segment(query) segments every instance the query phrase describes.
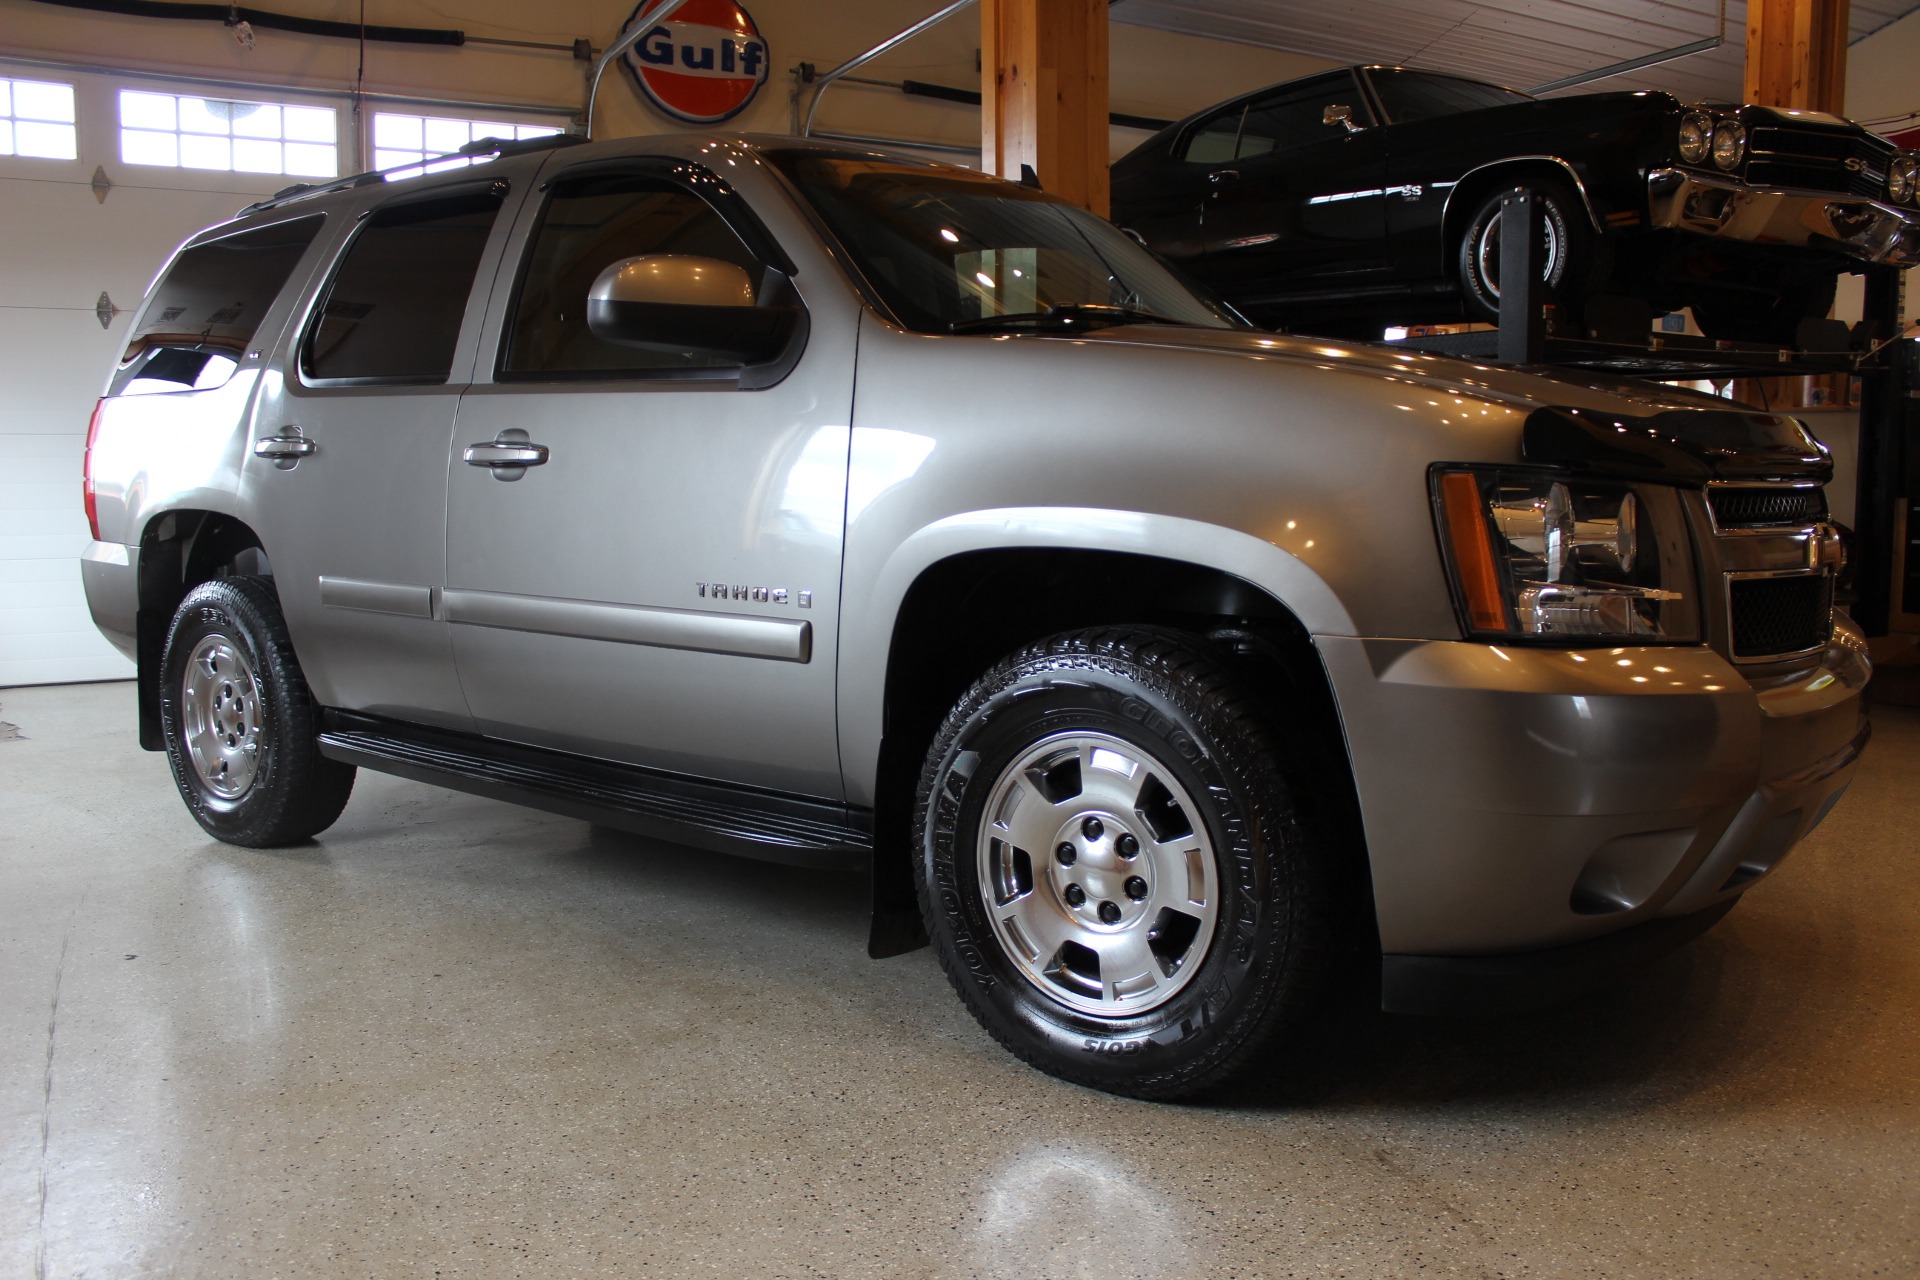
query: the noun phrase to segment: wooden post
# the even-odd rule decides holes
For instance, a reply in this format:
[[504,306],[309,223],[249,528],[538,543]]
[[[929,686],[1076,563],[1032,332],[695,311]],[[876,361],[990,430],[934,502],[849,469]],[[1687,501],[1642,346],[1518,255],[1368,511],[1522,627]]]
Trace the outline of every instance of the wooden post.
[[1843,113],[1850,0],[1749,0],[1745,87],[1746,102],[1762,105]]
[[1109,211],[1108,142],[1108,51],[1107,0],[981,0],[982,158],[984,171],[1013,180],[1020,179],[1022,165],[1030,165],[1045,190],[1106,217]]

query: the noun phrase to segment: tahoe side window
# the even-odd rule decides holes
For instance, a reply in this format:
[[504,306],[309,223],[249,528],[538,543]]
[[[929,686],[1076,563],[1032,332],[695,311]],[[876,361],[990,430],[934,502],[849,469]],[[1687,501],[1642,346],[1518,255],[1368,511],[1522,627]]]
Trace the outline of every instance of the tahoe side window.
[[309,216],[209,241],[180,252],[156,288],[125,351],[109,395],[130,395],[212,389],[225,383],[234,372],[259,326],[323,223],[322,216]]
[[480,259],[502,201],[500,194],[490,190],[404,202],[377,210],[351,243],[316,313],[301,351],[301,372],[312,381],[443,383],[450,375],[454,349]]
[[764,267],[720,215],[700,197],[673,183],[645,176],[616,174],[581,177],[557,182],[528,248],[500,370],[502,378],[611,377],[716,368],[738,368],[738,361],[705,354],[653,351],[603,342],[588,327],[586,311],[590,288],[602,270],[623,258],[649,254],[679,254],[714,258],[740,266],[755,283],[756,298],[763,285]]

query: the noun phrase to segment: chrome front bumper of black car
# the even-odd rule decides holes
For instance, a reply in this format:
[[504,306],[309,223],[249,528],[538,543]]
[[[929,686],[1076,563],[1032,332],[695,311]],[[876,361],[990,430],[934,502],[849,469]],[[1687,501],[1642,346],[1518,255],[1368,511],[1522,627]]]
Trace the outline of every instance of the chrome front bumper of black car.
[[1751,243],[1814,247],[1837,251],[1867,262],[1903,267],[1920,264],[1920,211],[1902,209],[1885,202],[1827,192],[1751,187],[1736,179],[1664,167],[1649,173],[1650,225]]

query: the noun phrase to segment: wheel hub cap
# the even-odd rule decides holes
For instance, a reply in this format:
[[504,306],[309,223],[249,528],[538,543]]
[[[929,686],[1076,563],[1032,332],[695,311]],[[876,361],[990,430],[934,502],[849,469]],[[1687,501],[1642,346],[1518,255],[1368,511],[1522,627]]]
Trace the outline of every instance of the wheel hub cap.
[[1219,895],[1213,851],[1195,803],[1164,763],[1136,745],[1110,735],[1074,732],[1045,739],[1014,760],[995,781],[983,816],[977,858],[980,893],[1001,949],[1027,980],[1050,998],[1082,1013],[1118,1017],[1144,1013],[1166,1003],[1192,979],[1212,942]]
[[190,655],[181,687],[186,751],[197,775],[207,790],[224,800],[238,799],[249,790],[258,772],[261,729],[261,700],[255,675],[239,647],[222,635],[203,638]]

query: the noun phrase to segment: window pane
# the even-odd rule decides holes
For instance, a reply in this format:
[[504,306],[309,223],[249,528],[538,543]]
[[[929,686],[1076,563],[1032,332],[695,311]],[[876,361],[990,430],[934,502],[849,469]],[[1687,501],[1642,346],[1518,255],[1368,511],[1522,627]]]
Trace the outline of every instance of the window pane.
[[120,95],[121,121],[123,128],[173,131],[177,125],[176,102],[173,96],[124,91]]
[[338,172],[335,146],[289,142],[284,147],[286,174],[297,176],[335,177]]
[[422,153],[414,151],[376,150],[374,154],[374,167],[378,170],[384,170],[406,165],[418,163],[425,158]]
[[280,142],[251,139],[236,139],[233,143],[233,167],[236,171],[257,173],[278,174],[286,172]]
[[557,135],[562,131],[558,128],[545,126],[517,126],[517,138],[522,140]]
[[337,140],[335,124],[335,113],[332,108],[288,107],[283,110],[285,137],[290,141],[335,144]]
[[273,104],[235,104],[236,109],[232,120],[234,136],[278,140],[282,135],[282,108]]
[[14,155],[13,126],[10,120],[0,119],[0,155]]
[[422,147],[422,121],[420,117],[382,113],[376,113],[374,121],[373,138],[376,147],[417,151]]
[[514,139],[517,126],[510,123],[495,121],[475,121],[471,127],[471,140],[477,140],[491,137],[504,140]]
[[473,127],[467,121],[447,119],[429,119],[424,122],[424,150],[434,154],[445,154],[455,152],[472,141],[475,135]]
[[178,149],[178,136],[174,134],[129,130],[121,131],[122,159],[127,163],[168,166],[177,166],[179,162]]
[[604,343],[590,332],[585,317],[587,293],[600,272],[619,259],[649,253],[680,253],[715,258],[740,265],[757,284],[764,270],[729,226],[704,201],[682,188],[651,178],[616,176],[574,180],[557,186],[531,244],[504,369],[514,373],[591,373],[728,367],[735,362],[704,355],[647,351]]
[[51,124],[21,120],[14,124],[14,145],[18,155],[44,158],[67,159],[77,158],[77,138],[75,126],[67,124]]
[[66,123],[75,122],[74,91],[70,85],[28,81],[13,81],[12,114],[17,118]]
[[12,117],[12,82],[0,78],[0,116]]
[[303,349],[302,369],[312,378],[442,382],[448,377],[461,322],[481,254],[501,202],[497,196],[454,196],[393,206],[376,213],[346,253]]
[[179,128],[184,133],[228,135],[231,131],[231,120],[240,104],[223,101],[184,97],[179,100]]
[[185,250],[174,259],[140,313],[112,394],[132,393],[136,380],[169,384],[144,390],[176,390],[205,385],[211,352],[236,357],[245,349],[323,223],[322,217],[311,216],[203,243]]
[[218,138],[192,134],[181,134],[180,139],[180,167],[213,170],[228,170],[232,169],[231,145],[229,140],[223,137]]

